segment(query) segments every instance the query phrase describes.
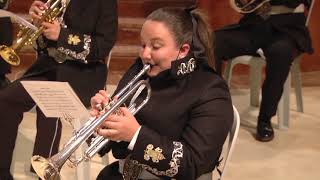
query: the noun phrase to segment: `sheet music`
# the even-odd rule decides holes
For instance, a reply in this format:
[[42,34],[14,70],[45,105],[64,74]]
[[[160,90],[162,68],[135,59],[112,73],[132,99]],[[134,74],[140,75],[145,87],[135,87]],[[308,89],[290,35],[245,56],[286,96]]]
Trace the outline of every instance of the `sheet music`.
[[21,24],[36,31],[39,29],[32,24],[23,18],[9,11],[4,10],[0,9],[0,17],[10,17],[12,20]]
[[84,117],[88,117],[88,112],[87,110],[78,97],[71,87],[67,82],[43,81],[21,81],[23,86],[38,106],[42,111],[46,117],[64,117],[66,113],[74,118],[82,119]]

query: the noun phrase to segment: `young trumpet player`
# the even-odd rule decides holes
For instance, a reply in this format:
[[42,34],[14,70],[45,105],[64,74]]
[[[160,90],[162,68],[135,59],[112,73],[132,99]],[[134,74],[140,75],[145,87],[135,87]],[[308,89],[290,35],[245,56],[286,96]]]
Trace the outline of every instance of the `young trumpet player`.
[[[122,78],[115,93],[122,89],[142,68],[144,64],[150,64],[151,68],[142,79],[148,79],[151,89],[151,96],[148,102],[134,117],[126,107],[119,108],[122,113],[108,116],[97,133],[113,141],[111,145],[113,156],[120,160],[105,167],[98,176],[98,180],[108,179],[112,180],[129,179],[165,179],[194,180],[200,176],[212,171],[216,166],[225,140],[233,122],[233,111],[231,99],[227,85],[214,71],[208,64],[208,60],[211,60],[211,39],[207,24],[202,15],[198,10],[178,8],[160,8],[149,15],[143,25],[141,32],[141,45],[140,56]],[[106,105],[109,100],[109,95],[101,89],[91,100],[91,116],[99,116],[98,104]],[[139,96],[136,101],[140,102]]]
[[[27,71],[22,77],[0,91],[0,107],[2,112],[0,116],[0,139],[6,144],[0,147],[0,180],[9,180],[13,179],[10,171],[10,167],[17,134],[18,127],[23,118],[23,113],[28,111],[35,106],[35,103],[22,86],[20,82],[29,80],[38,81],[59,81],[68,82],[75,91],[84,105],[89,106],[90,98],[97,90],[103,88],[105,84],[107,71],[104,60],[115,43],[116,39],[118,17],[117,12],[117,0],[92,0],[89,2],[86,0],[52,0],[50,4],[36,0],[31,5],[29,12],[33,19],[34,24],[44,29],[37,41],[37,60]],[[61,122],[55,118],[46,118],[39,108],[37,108],[37,133],[33,153],[33,155],[40,155],[47,158],[56,153],[58,149],[61,133]],[[42,21],[40,18],[45,15],[48,11],[52,10],[51,5],[57,2],[67,7],[62,12],[62,17],[52,21]]]

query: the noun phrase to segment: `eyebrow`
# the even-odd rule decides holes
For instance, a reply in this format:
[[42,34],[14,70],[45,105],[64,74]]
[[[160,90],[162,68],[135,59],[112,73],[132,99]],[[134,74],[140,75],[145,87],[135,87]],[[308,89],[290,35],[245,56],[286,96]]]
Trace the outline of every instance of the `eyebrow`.
[[151,41],[153,43],[157,41],[163,42],[164,41],[160,38],[156,37],[157,38],[152,38]]
[[[149,41],[152,43],[158,42],[163,43],[163,40],[161,38],[157,37],[153,38]],[[142,38],[141,37],[141,42],[143,42]]]

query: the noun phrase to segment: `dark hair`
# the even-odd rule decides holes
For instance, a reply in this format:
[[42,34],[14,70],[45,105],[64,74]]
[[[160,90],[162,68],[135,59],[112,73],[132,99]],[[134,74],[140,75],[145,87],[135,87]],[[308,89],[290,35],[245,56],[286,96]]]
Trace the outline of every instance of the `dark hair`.
[[192,16],[194,17],[198,25],[197,30],[198,36],[201,42],[205,49],[208,60],[212,60],[213,56],[212,49],[212,42],[211,31],[208,24],[207,17],[204,13],[197,9],[190,11],[192,12],[186,10],[182,8],[174,7],[165,7],[156,10],[149,15],[146,19],[147,20],[162,22],[167,26],[169,30],[173,35],[175,39],[176,43],[179,49],[184,43],[188,43],[192,48],[193,29]]

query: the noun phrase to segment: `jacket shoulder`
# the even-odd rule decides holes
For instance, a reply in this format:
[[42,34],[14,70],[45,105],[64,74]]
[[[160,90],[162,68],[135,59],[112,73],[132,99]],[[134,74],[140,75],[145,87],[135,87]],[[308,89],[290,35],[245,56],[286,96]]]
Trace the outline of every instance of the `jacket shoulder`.
[[206,87],[208,88],[210,86],[219,86],[224,87],[228,89],[227,85],[224,79],[220,76],[212,69],[202,69],[195,73],[194,78],[195,83],[201,85],[199,84],[203,84],[204,88]]

